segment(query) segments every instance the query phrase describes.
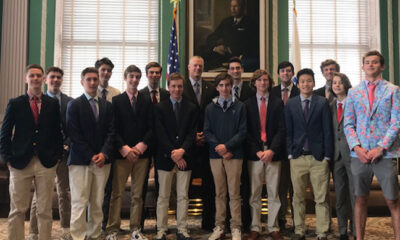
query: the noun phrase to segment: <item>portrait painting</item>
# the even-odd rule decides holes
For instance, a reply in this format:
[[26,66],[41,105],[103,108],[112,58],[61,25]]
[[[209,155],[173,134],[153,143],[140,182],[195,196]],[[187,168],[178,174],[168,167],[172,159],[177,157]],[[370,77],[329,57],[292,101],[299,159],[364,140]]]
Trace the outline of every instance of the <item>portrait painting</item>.
[[194,36],[193,51],[194,55],[198,55],[203,57],[205,61],[204,70],[208,72],[215,72],[226,71],[228,66],[228,62],[231,57],[238,57],[242,60],[242,64],[245,72],[252,72],[260,67],[259,28],[259,0],[193,0],[194,29],[193,32]]

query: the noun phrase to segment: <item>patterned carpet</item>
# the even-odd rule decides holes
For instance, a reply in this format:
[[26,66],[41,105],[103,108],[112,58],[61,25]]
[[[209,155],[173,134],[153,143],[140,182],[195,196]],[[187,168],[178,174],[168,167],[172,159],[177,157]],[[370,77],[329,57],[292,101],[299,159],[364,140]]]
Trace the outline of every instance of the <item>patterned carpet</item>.
[[[393,234],[393,230],[391,224],[391,219],[388,217],[369,217],[367,223],[366,239],[371,240],[383,240],[381,239],[389,240],[394,239]],[[210,232],[204,231],[200,229],[200,225],[201,219],[198,217],[189,217],[188,222],[191,236],[197,240],[205,240],[209,236]],[[155,219],[146,220],[144,233],[150,240],[154,238],[155,234]],[[315,230],[315,215],[308,215],[306,220],[307,226],[310,230],[310,234],[308,234],[307,239],[316,239],[313,235],[313,230]],[[4,218],[0,218],[0,240],[4,240],[7,239],[7,219]],[[167,237],[168,240],[176,239],[176,222],[173,217],[169,217],[169,224],[171,232]],[[59,223],[59,221],[54,221],[53,226],[52,239],[58,239],[61,234]],[[333,224],[334,233],[329,235],[327,239],[337,239],[337,222],[335,217],[332,222]],[[129,229],[129,224],[128,220],[122,220],[122,229]],[[25,235],[28,236],[29,226],[29,222],[25,222]],[[265,231],[260,240],[266,239],[264,240],[270,239],[267,233]],[[122,235],[117,239],[130,239],[130,235]],[[284,235],[285,239],[290,239],[290,233]],[[288,218],[288,224],[291,225],[291,220]],[[244,234],[242,239],[246,239],[246,235]],[[226,237],[230,238],[230,234]],[[263,223],[264,227],[267,224]]]

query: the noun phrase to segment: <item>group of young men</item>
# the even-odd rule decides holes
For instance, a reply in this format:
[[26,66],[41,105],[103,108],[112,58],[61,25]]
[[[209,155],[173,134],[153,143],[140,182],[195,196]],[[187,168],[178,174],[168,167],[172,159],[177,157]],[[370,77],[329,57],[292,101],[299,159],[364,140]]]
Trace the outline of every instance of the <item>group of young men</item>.
[[[362,58],[365,80],[353,88],[334,60],[326,60],[320,65],[327,85],[314,91],[315,81],[312,69],[302,69],[297,74],[297,87],[292,81],[294,69],[290,62],[281,62],[277,68],[281,83],[273,88],[274,82],[269,73],[263,70],[255,71],[250,83],[242,81],[243,67],[239,58],[230,59],[227,73],[218,73],[214,83],[202,79],[204,60],[196,55],[189,60],[187,80],[177,72],[168,76],[168,91],[159,87],[162,68],[158,63],[150,62],[145,69],[149,84],[139,92],[138,87],[143,72],[135,65],[128,66],[124,73],[126,91],[122,93],[108,85],[114,65],[108,58],[99,59],[93,67],[85,68],[80,75],[84,93],[74,100],[61,93],[63,71],[57,67],[48,68],[45,75],[40,65],[29,65],[26,70],[27,93],[9,101],[0,133],[0,154],[10,171],[10,188],[9,239],[24,239],[24,217],[30,203],[30,193],[33,181],[35,190],[31,208],[31,239],[50,239],[52,222],[52,193],[56,176],[63,239],[99,239],[103,229],[109,240],[117,239],[121,222],[121,205],[127,179],[131,177],[131,196],[130,227],[131,239],[148,240],[143,234],[143,197],[147,189],[147,181],[150,162],[154,159],[158,192],[156,215],[157,234],[154,239],[165,240],[168,229],[168,210],[174,173],[176,176],[177,212],[177,240],[190,240],[187,221],[189,188],[193,176],[200,176],[202,180],[201,194],[203,201],[202,228],[213,231],[208,240],[223,239],[229,222],[232,240],[242,239],[242,229],[247,232],[250,240],[257,240],[262,232],[261,219],[261,199],[263,183],[266,183],[268,200],[268,231],[271,239],[283,239],[281,232],[286,226],[287,207],[293,202],[294,233],[291,239],[305,239],[306,189],[311,181],[315,202],[317,239],[326,239],[330,226],[330,213],[328,200],[330,169],[334,178],[340,239],[348,239],[348,227],[356,239],[364,239],[368,194],[373,175],[377,177],[392,215],[395,238],[400,239],[400,211],[398,175],[396,158],[400,155],[399,137],[400,125],[400,92],[398,87],[381,78],[385,60],[378,51],[370,51]],[[42,93],[43,78],[47,85],[47,93]],[[348,212],[346,207],[354,208],[354,216]]]

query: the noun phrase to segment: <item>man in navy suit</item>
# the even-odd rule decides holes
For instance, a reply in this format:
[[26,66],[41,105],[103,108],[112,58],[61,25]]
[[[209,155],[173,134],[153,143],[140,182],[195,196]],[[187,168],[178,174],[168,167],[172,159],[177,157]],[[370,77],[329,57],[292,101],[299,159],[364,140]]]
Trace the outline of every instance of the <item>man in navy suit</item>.
[[287,101],[285,109],[286,135],[287,155],[290,160],[291,176],[294,192],[293,204],[295,228],[295,234],[292,239],[305,239],[305,202],[306,188],[310,180],[313,189],[316,213],[316,231],[319,239],[325,239],[329,228],[329,206],[327,202],[327,195],[329,180],[329,162],[333,156],[332,126],[332,122],[330,110],[328,102],[326,98],[313,94],[313,88],[315,85],[314,72],[310,69],[302,69],[297,74],[298,84],[300,91],[300,95]]
[[10,184],[9,188],[10,196],[10,210],[8,219],[9,223],[8,230],[8,239],[24,240],[24,224],[25,214],[30,205],[32,181],[34,182],[36,193],[37,203],[38,239],[43,240],[51,239],[52,219],[52,195],[54,187],[54,180],[56,172],[57,162],[61,159],[62,147],[62,138],[60,126],[60,109],[58,101],[42,93],[43,74],[44,74],[42,67],[34,64],[26,67],[25,74],[25,80],[28,86],[27,93],[16,98],[11,99],[8,104],[3,121],[0,136],[0,152],[2,159],[8,166],[10,173]]
[[140,90],[141,93],[145,94],[151,101],[154,104],[158,103],[163,100],[168,98],[170,96],[169,95],[168,91],[163,88],[160,87],[160,82],[162,70],[162,68],[160,64],[156,62],[151,62],[146,65],[145,69],[146,73],[146,76],[148,80],[148,86]]
[[215,200],[214,192],[215,194],[214,184],[209,161],[208,147],[203,132],[205,108],[217,94],[215,87],[213,84],[202,79],[202,75],[204,67],[204,61],[202,57],[198,56],[194,56],[190,58],[188,66],[188,72],[189,78],[184,81],[184,88],[183,97],[196,105],[198,112],[198,122],[196,134],[196,142],[193,150],[194,164],[195,166],[192,173],[192,178],[201,177],[202,181],[200,197],[202,198],[202,219],[201,228],[207,230],[212,230],[214,226],[215,203],[214,198]]
[[184,78],[179,73],[174,73],[169,76],[168,86],[170,91],[170,98],[163,101],[156,105],[154,110],[155,116],[155,127],[157,143],[156,168],[158,172],[159,190],[159,194],[157,202],[157,234],[155,239],[160,240],[165,240],[168,227],[168,209],[173,175],[176,173],[177,183],[176,187],[177,197],[177,240],[191,240],[188,230],[187,216],[188,206],[188,192],[191,176],[192,162],[192,150],[195,140],[198,115],[196,107],[193,103],[182,97],[183,91]]
[[[290,163],[287,158],[286,148],[281,148],[281,156],[285,159],[282,159],[281,164],[281,172],[279,186],[279,197],[281,202],[281,206],[278,217],[278,220],[280,231],[284,231],[286,228],[286,216],[288,205],[293,209],[292,203],[293,195],[293,188],[292,183],[290,177]],[[293,83],[292,79],[295,73],[293,63],[286,61],[284,61],[278,64],[278,75],[281,81],[281,83],[276,86],[272,88],[270,95],[275,96],[281,98],[285,106],[287,101],[291,98],[298,96],[300,92],[297,86]],[[289,203],[287,196],[289,192]],[[283,140],[283,144],[285,145],[285,140]],[[293,210],[292,214],[293,217]]]
[[[99,77],[98,70],[92,67],[88,67],[83,70],[81,74],[81,83],[84,88],[84,94],[69,103],[67,109],[67,133],[71,141],[70,153],[68,158],[70,186],[71,190],[71,235],[74,240],[93,239],[97,239],[101,233],[101,225],[103,217],[102,207],[104,196],[104,190],[110,171],[110,158],[114,148],[114,138],[115,133],[113,121],[113,112],[111,103],[97,96],[97,90],[99,83]],[[88,222],[86,222],[86,208],[89,207],[89,211]]]
[[115,119],[116,137],[116,150],[118,150],[113,170],[112,190],[108,223],[107,228],[108,235],[107,240],[116,240],[121,221],[122,196],[124,195],[126,182],[129,176],[131,176],[131,199],[130,222],[131,239],[142,240],[148,240],[141,232],[141,221],[143,205],[142,192],[146,180],[145,178],[148,170],[149,160],[149,154],[148,147],[151,143],[153,124],[151,102],[143,93],[138,92],[137,88],[139,84],[141,76],[141,71],[136,65],[129,65],[124,72],[124,77],[127,87],[125,92],[112,98]]
[[[71,201],[70,199],[69,184],[67,160],[69,145],[69,139],[66,134],[66,112],[67,104],[74,99],[61,92],[61,87],[63,80],[63,70],[57,67],[53,66],[46,69],[46,73],[45,82],[48,88],[46,94],[58,101],[60,105],[61,127],[63,138],[63,152],[61,160],[58,164],[56,171],[56,183],[58,199],[60,222],[62,233],[61,239],[66,240],[71,239],[69,226],[70,226]],[[30,237],[33,239],[37,239],[38,230],[37,228],[36,205],[36,195],[34,195],[31,206],[30,219]]]

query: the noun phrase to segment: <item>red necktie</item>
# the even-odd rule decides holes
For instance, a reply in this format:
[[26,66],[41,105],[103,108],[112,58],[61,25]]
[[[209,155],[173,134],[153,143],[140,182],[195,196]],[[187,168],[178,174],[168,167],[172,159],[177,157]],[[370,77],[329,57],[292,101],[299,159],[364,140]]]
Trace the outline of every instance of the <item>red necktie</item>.
[[155,90],[153,90],[151,91],[152,95],[152,103],[154,104],[158,103],[157,96],[156,98],[157,91]]
[[35,96],[34,96],[32,101],[30,103],[31,108],[35,124],[37,124],[38,123],[39,111],[37,103],[38,102],[38,98]]
[[266,105],[265,98],[263,97],[261,97],[260,115],[260,121],[261,135],[261,139],[264,143],[265,142],[267,141],[266,130]]
[[343,112],[342,103],[338,103],[337,116],[337,122],[340,123]]
[[289,97],[288,93],[289,89],[285,87],[283,90],[283,100],[285,106],[286,104],[286,103]]
[[368,97],[370,109],[371,112],[372,109],[375,96],[374,98],[374,92],[376,85],[372,84],[368,84]]

